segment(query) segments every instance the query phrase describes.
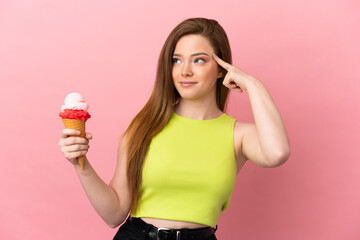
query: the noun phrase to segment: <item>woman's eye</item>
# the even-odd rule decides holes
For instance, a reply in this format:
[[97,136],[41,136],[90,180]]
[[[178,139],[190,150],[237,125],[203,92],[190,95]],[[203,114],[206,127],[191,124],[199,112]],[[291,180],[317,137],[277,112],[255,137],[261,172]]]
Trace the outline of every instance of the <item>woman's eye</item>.
[[[205,62],[205,60],[201,58],[199,58],[194,61],[196,62],[200,61],[199,60]],[[202,62],[200,62],[200,63],[201,63]]]
[[[200,63],[205,62],[205,60],[201,58],[199,58],[195,60],[196,63]],[[180,63],[180,59],[174,58],[172,59],[173,63]]]
[[173,63],[176,63],[176,61],[180,60],[176,58],[173,58]]

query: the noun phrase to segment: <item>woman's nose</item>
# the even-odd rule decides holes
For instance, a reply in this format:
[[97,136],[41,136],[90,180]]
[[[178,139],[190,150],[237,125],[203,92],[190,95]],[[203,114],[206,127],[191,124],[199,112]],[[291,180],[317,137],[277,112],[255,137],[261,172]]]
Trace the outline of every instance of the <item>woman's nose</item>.
[[181,70],[181,73],[183,77],[190,76],[193,74],[192,71],[191,66],[192,65],[188,63],[184,63]]

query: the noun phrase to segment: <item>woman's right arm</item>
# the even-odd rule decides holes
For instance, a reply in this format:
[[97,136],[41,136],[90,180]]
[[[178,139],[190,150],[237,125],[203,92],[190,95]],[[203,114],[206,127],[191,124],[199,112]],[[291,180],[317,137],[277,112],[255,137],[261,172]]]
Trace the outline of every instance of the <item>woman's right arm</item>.
[[76,159],[78,157],[86,154],[89,147],[88,145],[89,141],[93,137],[88,133],[86,134],[86,138],[74,137],[69,135],[75,135],[76,130],[68,129],[64,129],[60,137],[59,145],[66,159],[73,164],[80,181],[94,209],[107,224],[111,227],[116,227],[125,220],[129,212],[130,200],[126,176],[126,155],[124,138],[121,138],[118,147],[118,156],[117,167],[114,176],[109,185],[104,182],[93,169],[86,156],[84,162],[84,170],[81,169]]

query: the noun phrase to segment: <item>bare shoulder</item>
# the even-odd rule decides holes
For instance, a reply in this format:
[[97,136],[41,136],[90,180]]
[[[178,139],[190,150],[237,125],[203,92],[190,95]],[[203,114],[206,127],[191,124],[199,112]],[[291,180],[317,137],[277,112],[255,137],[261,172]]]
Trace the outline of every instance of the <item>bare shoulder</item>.
[[256,125],[253,123],[238,123],[235,131],[237,137],[239,152],[239,158],[249,160],[255,164],[264,167],[269,168],[278,166],[280,164],[274,164],[269,161],[267,157],[264,153],[261,147],[257,129]]
[[253,131],[256,126],[254,123],[247,123],[241,122],[237,120],[236,120],[235,124],[235,128],[234,131],[238,133],[236,134],[242,135],[246,132],[249,131]]

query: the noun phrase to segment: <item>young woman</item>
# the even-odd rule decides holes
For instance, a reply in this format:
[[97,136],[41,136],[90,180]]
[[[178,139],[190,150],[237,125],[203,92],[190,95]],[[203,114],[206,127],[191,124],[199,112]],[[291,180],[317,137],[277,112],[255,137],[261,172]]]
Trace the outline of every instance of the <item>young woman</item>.
[[[106,184],[99,177],[85,156],[85,169],[81,170],[75,158],[87,154],[92,135],[88,132],[85,138],[74,137],[75,131],[70,129],[63,129],[59,144],[65,156],[74,166],[84,189],[95,210],[109,226],[116,227],[122,223],[114,239],[182,239],[216,239],[215,233],[219,216],[228,206],[235,183],[236,175],[248,159],[261,167],[275,167],[284,163],[290,157],[289,140],[281,117],[268,91],[261,81],[232,65],[231,51],[226,33],[216,20],[203,18],[192,18],[183,21],[175,27],[166,40],[159,57],[155,86],[149,100],[143,108],[134,118],[121,136],[118,147],[117,166],[110,184]],[[255,123],[243,123],[224,113],[229,89],[238,92],[248,91]]]

